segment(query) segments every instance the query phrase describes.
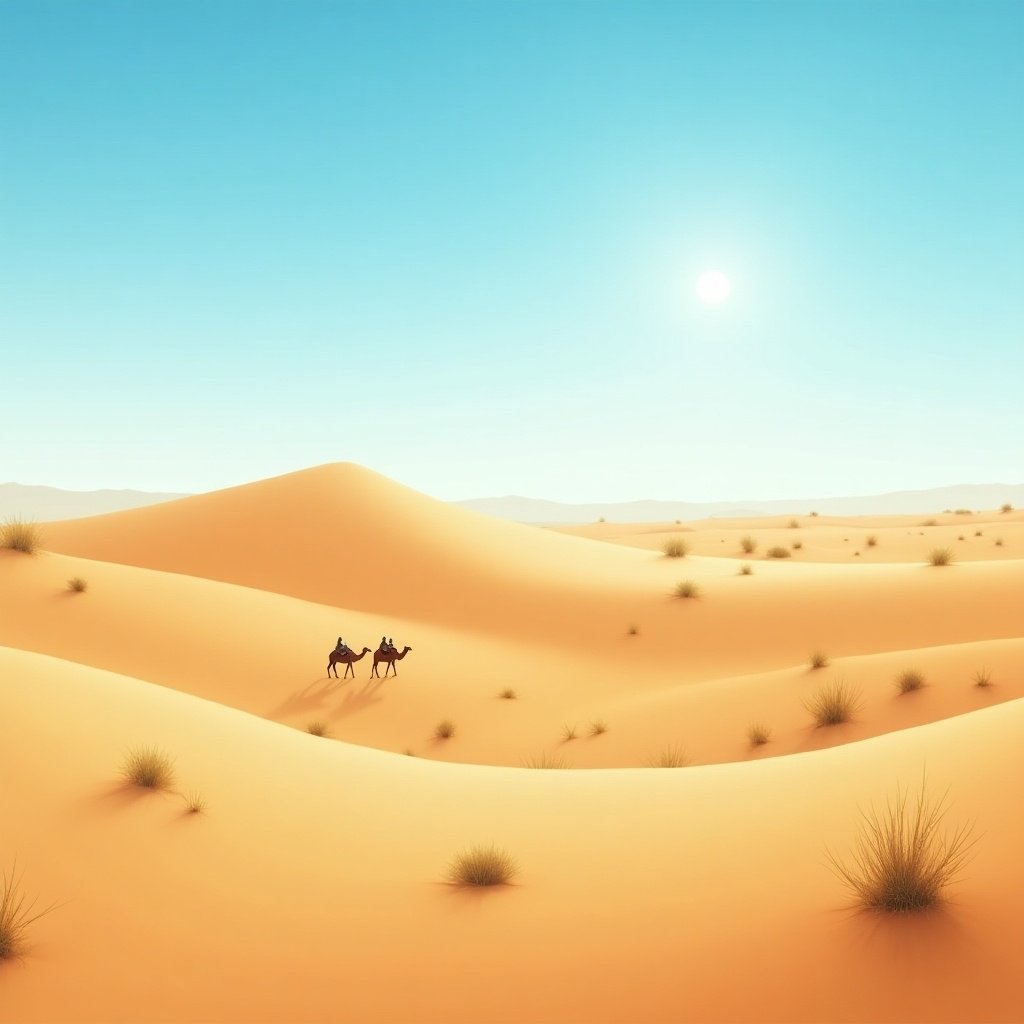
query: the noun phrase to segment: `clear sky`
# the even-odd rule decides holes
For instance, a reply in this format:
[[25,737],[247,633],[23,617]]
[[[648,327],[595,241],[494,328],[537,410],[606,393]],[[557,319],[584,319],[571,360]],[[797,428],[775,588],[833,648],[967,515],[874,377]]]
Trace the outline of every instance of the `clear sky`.
[[[205,0],[0,0],[0,479],[75,488],[212,489],[331,461],[355,461],[446,499],[514,493],[559,500],[728,499],[843,495],[956,483],[1024,482],[1024,4],[1017,2],[514,2],[277,2]],[[703,306],[693,294],[696,275],[715,267],[733,282],[728,302]]]

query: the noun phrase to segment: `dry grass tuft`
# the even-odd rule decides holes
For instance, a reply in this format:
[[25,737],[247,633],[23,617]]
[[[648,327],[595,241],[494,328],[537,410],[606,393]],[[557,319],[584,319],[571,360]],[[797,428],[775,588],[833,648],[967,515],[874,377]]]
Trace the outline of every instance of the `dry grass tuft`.
[[162,790],[169,789],[174,781],[173,758],[155,747],[137,747],[128,750],[121,768],[121,776],[127,783],[144,788]]
[[685,541],[681,538],[670,538],[663,543],[662,550],[666,557],[675,558],[683,558],[689,553],[689,547]]
[[763,745],[769,742],[771,735],[771,730],[762,723],[756,722],[748,726],[747,735],[751,746],[758,746]]
[[935,548],[930,551],[928,558],[929,564],[933,566],[948,566],[954,560],[954,552],[950,547],[943,548]]
[[866,538],[866,543],[868,547],[873,547],[877,546],[878,540],[877,535],[868,535]]
[[921,673],[914,670],[904,670],[897,678],[895,683],[901,694],[917,691],[925,685],[925,680]]
[[0,524],[0,547],[28,554],[34,554],[42,544],[42,534],[39,526],[34,522],[22,520],[18,518],[11,518]]
[[568,762],[560,755],[547,752],[543,752],[535,756],[527,757],[522,763],[523,767],[534,769],[565,769],[569,767]]
[[816,511],[812,511],[808,514],[812,517],[818,517],[819,513]]
[[675,588],[675,595],[680,598],[687,599],[694,599],[699,598],[701,592],[699,586],[692,580],[678,582]]
[[664,748],[648,762],[648,767],[665,768],[674,768],[685,767],[691,763],[684,747],[674,743]]
[[14,865],[9,874],[5,871],[0,877],[0,962],[19,956],[25,950],[25,934],[30,925],[56,908],[52,906],[33,914],[36,900],[29,901],[23,892]]
[[792,545],[793,550],[801,550],[803,546],[803,541],[795,541]]
[[196,790],[190,790],[185,796],[186,809],[188,813],[193,814],[204,813],[206,806],[206,799]]
[[941,828],[946,813],[945,794],[937,801],[929,800],[923,780],[921,791],[908,807],[908,792],[898,789],[895,799],[888,802],[884,811],[861,812],[861,829],[850,861],[846,864],[828,850],[827,855],[833,870],[849,889],[857,904],[864,909],[889,913],[916,912],[934,907],[943,901],[945,891],[960,873],[968,860],[975,842],[972,824],[961,825],[950,831]]
[[991,671],[986,668],[982,668],[975,673],[972,677],[975,686],[979,688],[987,688],[993,685]]
[[811,714],[816,727],[828,727],[850,722],[862,706],[860,692],[852,687],[842,677],[838,677],[804,701],[804,707]]
[[1002,538],[996,538],[994,544],[995,542],[995,546],[1000,547],[1004,546],[1004,542]]
[[794,529],[799,528],[799,522],[795,519],[791,519],[788,524],[789,529]]
[[449,881],[458,886],[494,886],[508,884],[516,874],[517,866],[513,858],[505,851],[495,846],[484,847],[478,846],[460,853],[453,860],[448,870]]
[[926,527],[933,527],[938,525],[938,521],[935,519],[929,519],[919,524]]
[[756,549],[758,545],[758,541],[753,537],[748,535],[743,537],[741,540],[741,548],[744,553],[749,554],[753,553]]
[[455,725],[450,719],[446,719],[438,723],[434,731],[435,738],[440,739],[449,739],[455,734]]
[[575,726],[571,726],[567,724],[563,724],[563,742],[568,742],[577,739],[577,731]]
[[827,654],[820,650],[816,650],[811,655],[809,660],[811,669],[819,669],[827,666],[829,662]]
[[964,515],[969,515],[973,514],[971,509],[963,508],[956,509],[954,514],[961,516]]
[[321,720],[316,720],[308,723],[306,730],[309,734],[320,737],[324,737],[327,732],[327,724]]
[[787,558],[791,557],[791,552],[786,548],[782,546],[775,546],[767,550],[766,555],[770,558]]
[[590,736],[597,736],[602,735],[608,731],[608,725],[603,719],[599,719],[592,722],[590,726]]
[[748,576],[753,574],[753,568],[747,563],[745,563],[740,566],[738,574]]
[[76,593],[81,593],[87,591],[88,583],[83,577],[73,577],[67,581],[67,587],[69,591]]
[[500,699],[509,700],[517,699],[517,692],[511,688],[506,688],[500,692],[499,697]]

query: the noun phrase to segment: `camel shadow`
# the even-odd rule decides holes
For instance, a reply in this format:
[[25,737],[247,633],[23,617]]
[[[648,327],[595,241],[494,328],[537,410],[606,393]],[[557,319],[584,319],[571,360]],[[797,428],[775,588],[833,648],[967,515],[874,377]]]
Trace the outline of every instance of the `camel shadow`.
[[333,720],[341,718],[354,714],[382,701],[383,697],[376,696],[383,683],[382,679],[371,678],[367,680],[362,689],[358,691],[350,690],[345,694],[341,704],[329,717]]
[[290,715],[317,710],[344,685],[347,680],[336,680],[329,677],[321,677],[303,688],[294,692],[269,712],[267,717],[278,720]]

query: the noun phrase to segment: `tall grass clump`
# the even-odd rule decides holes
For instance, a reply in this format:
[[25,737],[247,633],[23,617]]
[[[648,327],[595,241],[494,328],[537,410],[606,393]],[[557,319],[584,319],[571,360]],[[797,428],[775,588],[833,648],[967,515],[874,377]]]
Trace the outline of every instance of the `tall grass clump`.
[[665,768],[677,768],[689,765],[690,761],[684,747],[677,744],[673,744],[664,748],[648,762],[648,767]]
[[325,737],[327,730],[327,724],[321,720],[314,720],[307,725],[306,731],[310,734],[319,737]]
[[83,577],[73,577],[67,581],[68,590],[75,593],[84,593],[87,589],[88,583]]
[[592,722],[590,726],[590,735],[595,737],[606,733],[608,729],[607,723],[603,719],[599,719]]
[[460,853],[454,858],[448,870],[449,881],[458,886],[494,886],[508,884],[515,875],[517,868],[516,862],[506,851],[495,846],[476,846]]
[[206,806],[206,800],[198,791],[193,789],[188,792],[185,796],[186,811],[190,814],[195,814],[204,813]]
[[675,588],[675,596],[685,599],[694,599],[699,598],[701,592],[699,586],[692,580],[678,582]]
[[991,671],[985,667],[975,672],[972,678],[975,686],[979,688],[987,688],[993,685]]
[[747,734],[749,742],[751,746],[759,746],[768,743],[771,735],[771,731],[768,727],[761,723],[755,722],[748,727]]
[[666,557],[675,558],[683,558],[689,553],[689,547],[683,538],[670,538],[663,543],[662,550]]
[[25,933],[30,925],[53,910],[52,906],[40,911],[33,913],[36,899],[29,901],[22,890],[15,866],[9,873],[5,871],[0,877],[0,962],[17,956],[23,952],[25,945]]
[[446,719],[438,723],[434,731],[435,738],[440,739],[449,739],[455,734],[455,725],[450,719]]
[[11,518],[0,524],[0,547],[28,554],[33,554],[41,547],[42,536],[40,528],[36,523],[15,518]]
[[570,767],[565,759],[559,755],[547,752],[543,752],[537,755],[528,757],[523,760],[522,766],[531,769],[541,769],[545,770],[564,769]]
[[914,670],[904,670],[896,679],[895,684],[901,694],[917,691],[925,685],[924,677],[921,673]]
[[782,546],[775,546],[769,549],[766,552],[768,558],[787,558],[791,557],[791,552],[786,548]]
[[748,535],[741,538],[741,548],[744,553],[749,554],[753,553],[756,549],[758,545],[757,540],[753,537]]
[[841,677],[837,678],[804,701],[804,707],[811,714],[816,727],[828,727],[850,722],[862,705],[860,692],[852,687]]
[[827,666],[829,662],[827,654],[820,650],[816,650],[811,655],[809,660],[811,669],[820,669]]
[[121,769],[121,776],[129,784],[150,789],[169,789],[174,781],[173,759],[167,754],[155,747],[137,747],[129,750],[125,756]]
[[948,566],[954,560],[954,552],[950,547],[943,548],[935,548],[930,551],[928,558],[929,564],[933,566]]
[[858,905],[868,910],[890,913],[916,912],[934,907],[943,901],[946,890],[967,863],[976,840],[973,836],[973,824],[964,824],[951,829],[943,829],[943,820],[946,814],[945,793],[938,801],[930,800],[923,780],[921,790],[912,802],[907,791],[899,789],[883,811],[861,812],[861,827],[850,860],[842,861],[830,851],[826,853],[832,869],[845,884]]

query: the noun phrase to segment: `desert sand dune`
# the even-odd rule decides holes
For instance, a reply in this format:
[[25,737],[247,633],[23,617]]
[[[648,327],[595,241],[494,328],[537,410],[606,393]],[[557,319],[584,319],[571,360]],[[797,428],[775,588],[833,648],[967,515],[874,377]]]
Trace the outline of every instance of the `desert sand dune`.
[[[544,772],[434,763],[317,739],[162,687],[28,653],[0,649],[6,769],[0,776],[6,850],[16,852],[27,891],[59,907],[34,925],[28,957],[0,965],[3,1021],[629,1021],[1019,1021],[1019,939],[1024,890],[1013,884],[1024,846],[1019,808],[1024,782],[1006,767],[1018,760],[1024,701],[838,748],[757,763],[659,771]],[[852,840],[857,807],[884,800],[897,784],[916,781],[924,768],[938,791],[950,786],[951,816],[974,819],[984,839],[944,912],[885,922],[849,911],[840,885],[824,864],[825,847],[843,851]],[[115,772],[126,746],[154,742],[175,756],[179,788],[199,788],[209,803],[202,815],[188,815],[176,794],[124,790]],[[465,893],[443,883],[448,859],[467,844],[495,841],[519,861],[518,883],[501,892]]]

